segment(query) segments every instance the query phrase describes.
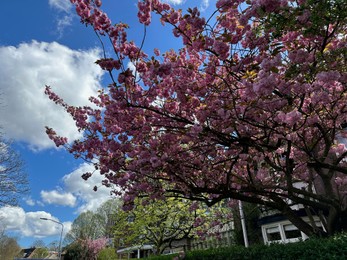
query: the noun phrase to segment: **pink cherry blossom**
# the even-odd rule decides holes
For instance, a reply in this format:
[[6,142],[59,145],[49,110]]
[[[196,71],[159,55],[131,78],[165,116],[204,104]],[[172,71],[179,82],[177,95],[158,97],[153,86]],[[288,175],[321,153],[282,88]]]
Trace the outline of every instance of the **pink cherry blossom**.
[[[144,0],[138,2],[138,21],[146,26],[156,21],[152,17],[159,16],[158,22],[173,28],[172,35],[181,39],[181,48],[162,53],[157,48],[147,55],[140,43],[128,39],[128,26],[124,23],[113,24],[110,17],[102,10],[101,1],[72,0],[83,23],[93,28],[102,39],[108,38],[114,53],[108,57],[102,57],[96,63],[112,75],[109,86],[101,89],[98,96],[92,97],[93,107],[75,107],[68,104],[47,86],[45,92],[52,101],[61,106],[71,115],[83,137],[74,141],[60,136],[52,129],[47,126],[47,133],[57,146],[65,146],[75,157],[95,162],[95,167],[106,178],[101,184],[109,187],[117,184],[116,194],[122,193],[125,202],[124,209],[132,209],[136,196],[145,196],[158,199],[168,196],[181,196],[194,200],[204,200],[209,206],[226,198],[241,200],[279,210],[295,220],[306,234],[317,232],[305,224],[288,205],[288,201],[327,213],[332,218],[328,222],[333,223],[343,216],[332,212],[346,213],[345,183],[347,168],[344,128],[347,120],[346,70],[347,24],[335,1],[321,1],[322,8],[310,1],[268,0],[218,0],[212,17],[203,17],[198,8],[191,8],[186,11],[176,9],[158,0]],[[294,188],[296,182],[302,182],[313,189],[305,190]],[[329,234],[335,233],[335,225],[326,226]],[[137,69],[125,69],[130,60]],[[86,173],[83,177],[87,179],[91,175]]]

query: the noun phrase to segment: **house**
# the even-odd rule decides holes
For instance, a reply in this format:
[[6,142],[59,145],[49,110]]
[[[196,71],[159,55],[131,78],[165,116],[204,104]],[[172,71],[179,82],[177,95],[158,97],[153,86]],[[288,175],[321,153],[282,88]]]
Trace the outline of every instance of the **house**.
[[23,249],[18,253],[18,257],[13,259],[15,260],[34,259],[59,259],[58,252],[52,251],[47,251],[47,255],[46,253],[45,256],[41,258],[36,258],[35,256],[40,254],[40,250],[42,253],[43,248],[37,247],[33,247],[29,248]]
[[[263,239],[265,244],[276,243],[285,243],[296,242],[308,239],[308,236],[302,232],[287,219],[284,215],[277,211],[271,210],[273,211],[264,211],[260,217],[257,223],[260,225]],[[308,216],[304,208],[301,208],[296,211],[299,216],[304,220],[311,225],[324,230],[324,227],[319,217],[315,215]]]
[[138,245],[140,246],[122,247],[117,250],[117,254],[119,259],[130,259],[137,258],[135,259],[145,258],[153,254],[153,246],[151,245]]
[[[267,209],[263,207],[260,207],[262,213],[259,218],[258,223],[261,228],[263,240],[265,244],[276,243],[285,243],[296,242],[308,239],[308,236],[302,232],[286,218],[287,217],[280,212],[272,209]],[[297,216],[301,217],[304,221],[308,223],[312,226],[325,231],[324,226],[322,223],[322,216],[318,216],[312,213],[306,208],[302,204],[297,204],[290,207],[296,212]],[[302,182],[298,182],[293,184],[296,188],[305,189],[307,185]],[[287,203],[291,203],[290,201]]]

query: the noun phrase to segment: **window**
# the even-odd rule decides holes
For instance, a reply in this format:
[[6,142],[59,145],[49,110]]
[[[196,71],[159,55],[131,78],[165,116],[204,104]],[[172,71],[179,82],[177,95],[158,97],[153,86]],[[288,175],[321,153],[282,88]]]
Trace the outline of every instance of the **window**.
[[281,240],[281,236],[280,231],[278,226],[269,228],[266,229],[267,239],[269,241],[276,241]]
[[286,239],[301,238],[302,236],[301,232],[293,225],[291,224],[287,224],[289,225],[284,225],[283,227]]
[[[262,226],[262,233],[264,240],[265,243],[270,243],[277,242],[284,243],[295,242],[301,240],[306,240],[308,237],[303,233],[294,225],[290,222],[290,221],[286,220],[284,221],[276,222]],[[322,223],[319,221],[318,217],[315,217],[315,224],[318,229],[324,229],[324,227],[322,227]],[[302,219],[308,223],[310,223],[310,222],[307,216]]]

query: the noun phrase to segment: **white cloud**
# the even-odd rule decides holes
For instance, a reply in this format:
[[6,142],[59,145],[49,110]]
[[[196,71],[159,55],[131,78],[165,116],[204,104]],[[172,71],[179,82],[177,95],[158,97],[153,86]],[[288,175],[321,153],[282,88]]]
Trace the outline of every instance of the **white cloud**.
[[[61,229],[61,224],[52,223],[52,221],[40,220],[41,217],[54,220],[59,222],[59,220],[51,215],[51,214],[44,211],[29,212],[25,212],[21,207],[14,207],[6,206],[0,208],[0,220],[2,225],[4,225],[6,231],[11,231],[17,233],[22,236],[27,237],[37,237],[37,238],[49,236],[60,235]],[[64,228],[64,235],[71,229],[71,222],[63,222]]]
[[43,202],[50,204],[54,204],[58,205],[74,207],[76,203],[76,198],[72,193],[66,192],[60,192],[56,190],[48,191],[44,191],[44,190],[40,192]]
[[[63,177],[63,186],[51,191],[41,191],[41,197],[44,203],[61,205],[66,206],[77,206],[76,213],[79,214],[88,210],[95,211],[104,202],[111,198],[110,193],[111,190],[101,185],[101,181],[105,178],[97,171],[85,182],[81,177],[81,175],[86,172],[92,172],[94,169],[93,165],[83,163],[79,168]],[[49,236],[55,236],[60,235],[61,227],[59,224],[52,223],[52,221],[40,220],[40,218],[45,218],[54,220],[59,222],[59,220],[46,211],[41,211],[25,212],[23,208],[6,206],[4,207],[0,207],[0,226],[5,227],[5,230],[14,232],[22,237],[30,237],[41,238]],[[25,199],[26,203],[29,205],[39,205],[43,202],[35,201],[29,197]],[[69,222],[63,222],[65,235],[71,228],[72,222],[68,221]],[[92,189],[95,185],[99,187],[96,192]]]
[[0,76],[1,80],[0,99],[0,123],[7,137],[28,143],[34,149],[41,149],[53,147],[53,142],[45,135],[45,125],[53,128],[59,133],[73,140],[81,136],[70,117],[62,108],[54,104],[44,93],[45,85],[50,85],[55,92],[72,105],[89,105],[88,99],[91,95],[96,95],[103,72],[94,62],[98,59],[100,51],[96,49],[85,51],[76,51],[55,42],[49,43],[32,41],[34,42],[21,44],[17,47],[7,46],[0,47]]
[[71,11],[72,5],[70,1],[71,0],[49,0],[48,2],[51,7],[56,9],[60,11],[67,12]]
[[[111,198],[110,193],[111,189],[101,185],[101,182],[104,178],[104,176],[100,175],[99,171],[95,171],[92,176],[86,181],[81,178],[81,174],[88,172],[94,172],[94,167],[90,164],[84,163],[77,169],[71,173],[63,177],[64,187],[66,191],[71,193],[78,198],[80,204],[77,210],[77,214],[89,210],[94,211],[104,202]],[[98,187],[96,193],[93,189],[94,185]]]
[[202,0],[200,6],[200,10],[202,11],[206,10],[209,6],[209,0]]
[[[209,7],[210,1],[211,0],[200,0],[200,5],[199,10],[203,12],[204,11]],[[164,2],[165,2],[172,5],[182,5],[186,3],[186,0],[164,0]],[[193,4],[195,5],[198,6],[195,2],[196,2],[196,0],[194,1],[190,1],[192,5]]]
[[73,18],[72,15],[62,15],[57,21],[57,30],[59,38],[61,38],[63,35],[65,28],[71,25],[72,23]]
[[166,2],[173,5],[179,5],[183,4],[186,0],[168,0],[164,1]]
[[36,203],[33,199],[29,197],[30,198],[25,198],[24,200],[27,205],[32,206],[36,205]]
[[65,28],[71,25],[72,23],[73,17],[76,16],[73,12],[73,6],[70,1],[71,0],[49,0],[48,3],[50,7],[58,11],[57,17],[56,20],[56,27],[57,25],[56,32],[58,33],[58,37],[61,38],[63,35]]

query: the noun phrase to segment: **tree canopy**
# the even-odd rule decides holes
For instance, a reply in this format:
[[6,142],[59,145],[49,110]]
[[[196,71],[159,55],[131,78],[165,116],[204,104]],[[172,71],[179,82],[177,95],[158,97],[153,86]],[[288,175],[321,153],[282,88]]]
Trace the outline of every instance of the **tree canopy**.
[[[132,201],[145,193],[157,199],[166,196],[175,196],[204,201],[210,206],[227,197],[278,209],[295,225],[308,235],[325,232],[312,227],[298,216],[292,206],[300,204],[325,217],[324,223],[327,235],[346,228],[347,205],[346,201],[347,173],[346,149],[347,79],[347,2],[343,0],[247,0],[218,0],[212,17],[203,18],[196,7],[184,12],[158,0],[138,1],[138,22],[148,27],[158,16],[161,23],[171,25],[173,36],[182,38],[182,47],[177,51],[171,50],[161,54],[158,49],[153,50],[153,55],[144,53],[141,43],[137,44],[127,38],[127,25],[123,23],[114,25],[102,9],[100,0],[71,0],[82,22],[92,27],[100,37],[105,36],[110,39],[114,53],[98,60],[97,64],[110,73],[111,85],[100,90],[99,96],[90,98],[96,107],[74,107],[67,104],[47,86],[46,93],[53,101],[62,106],[71,114],[84,137],[79,140],[69,140],[56,134],[53,129],[47,128],[47,133],[58,146],[64,145],[74,155],[94,162],[96,168],[105,176],[104,185],[116,184],[123,189],[125,201]],[[136,69],[126,68],[130,60]],[[92,173],[84,173],[83,178],[87,179]]]
[[154,253],[161,254],[168,248],[174,248],[186,239],[191,239],[199,236],[208,235],[208,230],[212,227],[222,225],[226,223],[230,223],[233,219],[227,213],[232,211],[225,212],[222,208],[216,206],[211,208],[201,207],[197,203],[186,200],[174,198],[169,198],[164,200],[151,201],[146,199],[136,199],[134,207],[131,211],[119,211],[114,214],[113,222],[114,224],[113,231],[115,246],[140,246],[147,244],[153,246]]
[[105,202],[98,207],[95,212],[91,211],[82,212],[73,222],[70,231],[66,234],[64,239],[64,243],[67,244],[74,242],[83,241],[92,241],[106,237],[110,234],[109,225],[110,218],[113,214],[119,210],[120,206],[120,201],[116,199],[112,199]]

